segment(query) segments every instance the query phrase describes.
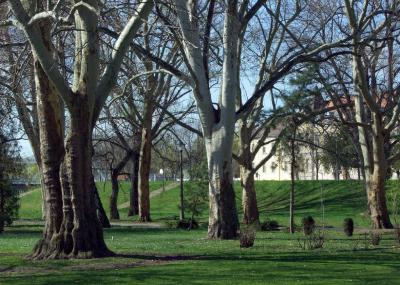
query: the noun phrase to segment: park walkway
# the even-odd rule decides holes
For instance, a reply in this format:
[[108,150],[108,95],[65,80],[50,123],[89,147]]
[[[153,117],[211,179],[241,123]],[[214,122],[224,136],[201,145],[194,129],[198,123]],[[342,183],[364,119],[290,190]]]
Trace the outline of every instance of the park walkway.
[[[179,186],[179,182],[174,182],[165,186],[164,188],[162,187],[153,191],[151,191],[150,196],[150,198],[152,198],[161,194],[161,193],[166,192],[175,188]],[[130,203],[128,200],[127,202],[126,202],[122,204],[118,205],[118,209],[124,209],[129,207]]]

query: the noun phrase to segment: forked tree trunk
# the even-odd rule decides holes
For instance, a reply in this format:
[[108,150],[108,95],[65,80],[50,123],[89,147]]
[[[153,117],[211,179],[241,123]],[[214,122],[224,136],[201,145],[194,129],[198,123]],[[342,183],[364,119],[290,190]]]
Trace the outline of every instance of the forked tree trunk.
[[231,141],[229,136],[225,136],[223,131],[220,130],[215,132],[211,138],[207,138],[205,139],[208,162],[209,180],[209,214],[208,237],[212,239],[232,239],[238,236],[239,225],[236,207],[235,194],[233,184],[232,151],[233,138]]
[[[52,24],[43,18],[39,19],[29,18],[24,8],[19,1],[8,1],[16,19],[20,24],[42,66],[57,88],[59,94],[67,104],[71,119],[64,161],[62,168],[62,181],[63,207],[54,207],[57,212],[64,208],[64,215],[59,231],[50,238],[45,232],[43,242],[39,244],[35,255],[39,258],[87,258],[108,256],[112,255],[105,245],[102,228],[97,216],[91,174],[92,131],[101,108],[115,83],[117,72],[122,64],[123,56],[136,32],[153,7],[153,1],[146,1],[140,4],[138,14],[131,18],[115,43],[110,63],[108,63],[100,80],[99,75],[100,64],[99,59],[98,15],[91,10],[99,10],[99,1],[90,1],[90,9],[79,9],[74,11],[73,15],[75,19],[75,55],[73,84],[72,91],[57,68],[57,60],[51,56],[51,52],[44,51],[47,46],[51,46],[51,40],[43,38],[43,34],[38,32],[37,25],[50,34]],[[52,225],[59,221],[60,215],[56,214],[53,219],[46,215],[46,223]],[[46,5],[45,1],[40,1],[34,5],[40,12]],[[52,191],[49,196],[52,206],[59,201],[54,200],[56,191]],[[47,226],[46,230],[57,229],[57,224],[54,228]],[[50,206],[49,213],[54,210]]]
[[209,214],[208,237],[212,239],[231,239],[237,237],[239,228],[238,216],[236,211],[235,196],[233,185],[232,152],[236,118],[236,108],[235,103],[238,95],[239,75],[240,56],[238,54],[238,34],[240,34],[240,22],[237,7],[237,1],[228,1],[224,7],[223,56],[222,78],[218,106],[214,107],[208,81],[208,72],[203,60],[208,54],[202,54],[199,28],[196,15],[197,5],[196,1],[175,0],[177,17],[183,38],[182,43],[187,60],[188,67],[195,76],[192,87],[202,125],[207,155],[209,178],[209,197],[210,209]]
[[131,160],[132,164],[131,183],[130,201],[130,205],[128,213],[128,216],[131,216],[138,215],[139,211],[138,204],[138,190],[139,170],[139,155],[138,153],[134,153]]
[[119,220],[119,213],[117,203],[119,190],[118,175],[118,171],[117,173],[115,169],[113,169],[111,175],[112,188],[112,192],[110,198],[110,219],[113,220]]

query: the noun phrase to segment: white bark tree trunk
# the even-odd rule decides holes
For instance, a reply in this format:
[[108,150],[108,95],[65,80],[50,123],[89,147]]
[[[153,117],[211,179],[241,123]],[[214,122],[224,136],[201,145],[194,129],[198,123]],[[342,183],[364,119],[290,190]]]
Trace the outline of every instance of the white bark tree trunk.
[[177,16],[184,41],[182,41],[185,51],[186,61],[193,79],[192,87],[202,125],[206,148],[208,163],[209,180],[210,214],[209,218],[208,237],[212,239],[226,239],[237,238],[239,226],[235,202],[235,196],[233,185],[232,153],[235,124],[235,102],[239,84],[238,79],[238,36],[240,24],[238,17],[238,1],[228,1],[225,6],[224,17],[223,45],[224,51],[223,62],[222,81],[219,104],[217,110],[213,106],[207,76],[207,72],[203,62],[203,56],[200,42],[199,29],[196,16],[198,8],[195,1],[176,0]]

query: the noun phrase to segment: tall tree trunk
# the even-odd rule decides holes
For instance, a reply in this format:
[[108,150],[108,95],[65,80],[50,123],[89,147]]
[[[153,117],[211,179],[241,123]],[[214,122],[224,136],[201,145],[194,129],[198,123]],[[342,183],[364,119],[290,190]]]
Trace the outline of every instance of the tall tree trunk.
[[151,162],[151,127],[144,127],[142,130],[142,139],[140,151],[139,168],[139,221],[143,222],[147,222],[151,220],[150,217],[150,209],[149,182],[149,178]]
[[240,173],[242,192],[243,223],[248,225],[252,224],[259,225],[259,214],[256,194],[255,187],[253,163],[254,158],[252,154],[251,147],[251,142],[252,126],[254,126],[254,122],[250,118],[246,118],[248,121],[242,120],[239,121],[240,131],[240,144],[241,152],[238,161],[240,169]]
[[[55,89],[43,70],[35,55],[34,56],[34,67],[36,91],[40,147],[40,165],[42,181],[43,205],[45,224],[42,237],[36,245],[31,256],[32,258],[39,259],[51,257],[59,245],[58,240],[53,238],[59,233],[63,217],[63,211],[62,190],[60,174],[60,169],[64,154],[64,137],[63,126],[62,105]],[[40,29],[48,49],[52,51],[52,45],[50,39],[50,32],[46,26],[46,20],[41,25]]]
[[259,218],[259,214],[257,202],[257,198],[255,188],[254,172],[242,166],[240,167],[241,175],[242,196],[243,218],[243,223],[249,225],[253,224],[258,225],[260,224]]
[[[148,81],[148,88],[151,88],[146,95],[145,102],[143,117],[143,122],[141,134],[140,154],[139,163],[139,221],[144,222],[150,221],[150,202],[149,179],[151,163],[152,132],[152,118],[154,109],[153,94],[156,83],[153,77],[151,76]],[[148,65],[147,70],[152,70]]]
[[233,182],[232,153],[233,135],[226,136],[224,131],[220,129],[213,133],[213,137],[205,139],[208,163],[209,179],[210,179],[209,186],[209,216],[208,237],[212,239],[232,239],[237,237],[239,228],[239,224],[238,220]]
[[135,152],[132,156],[131,162],[132,162],[131,184],[130,201],[130,205],[128,213],[128,216],[138,215],[139,211],[138,202],[138,190],[139,170],[139,154]]
[[373,113],[373,123],[372,130],[373,134],[372,139],[372,166],[367,174],[366,187],[367,185],[368,201],[371,214],[371,220],[373,228],[393,228],[390,219],[386,201],[385,187],[385,183],[388,167],[385,155],[383,129],[384,129],[381,117],[379,114]]
[[110,198],[110,219],[115,220],[119,220],[119,213],[117,205],[118,195],[119,191],[119,187],[118,176],[119,174],[114,168],[111,173],[112,191]]

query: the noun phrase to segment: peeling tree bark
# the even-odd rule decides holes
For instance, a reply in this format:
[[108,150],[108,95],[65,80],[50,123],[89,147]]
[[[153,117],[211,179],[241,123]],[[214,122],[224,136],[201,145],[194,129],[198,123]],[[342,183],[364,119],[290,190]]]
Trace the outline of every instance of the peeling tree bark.
[[[38,117],[40,149],[40,167],[42,175],[42,185],[44,204],[45,225],[42,239],[37,244],[33,252],[32,257],[38,259],[50,257],[52,251],[59,246],[58,241],[54,238],[59,234],[63,216],[62,209],[63,204],[62,197],[62,188],[60,176],[61,170],[61,165],[64,154],[64,136],[63,125],[62,104],[56,90],[43,70],[34,53],[34,69],[36,89]],[[46,26],[47,22],[43,22],[40,27],[41,33],[49,51],[53,53],[53,49],[50,38],[50,32]]]

